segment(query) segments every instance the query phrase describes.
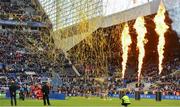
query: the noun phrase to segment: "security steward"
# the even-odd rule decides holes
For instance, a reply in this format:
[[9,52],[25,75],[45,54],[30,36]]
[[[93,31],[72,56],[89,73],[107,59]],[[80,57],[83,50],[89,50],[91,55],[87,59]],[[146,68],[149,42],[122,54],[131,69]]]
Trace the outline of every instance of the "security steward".
[[122,104],[124,107],[128,107],[129,104],[131,104],[130,99],[127,95],[124,95],[122,98]]
[[44,82],[42,87],[43,99],[44,106],[46,106],[46,101],[47,99],[47,103],[50,107],[49,95],[50,87],[49,87],[47,82]]
[[14,105],[16,106],[17,105],[16,96],[17,85],[15,84],[14,80],[12,80],[9,87],[10,94],[11,100],[11,106],[13,106],[13,99],[14,101]]

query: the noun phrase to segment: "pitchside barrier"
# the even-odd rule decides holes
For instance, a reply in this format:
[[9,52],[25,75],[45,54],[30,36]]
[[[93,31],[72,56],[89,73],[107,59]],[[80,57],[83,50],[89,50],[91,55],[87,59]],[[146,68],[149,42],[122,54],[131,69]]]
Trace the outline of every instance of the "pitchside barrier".
[[[167,100],[180,100],[180,96],[170,95],[162,95],[162,99]],[[145,94],[142,94],[141,93],[140,98],[151,99],[156,99],[156,95]],[[110,96],[112,97],[119,98],[119,94],[111,94]],[[127,95],[131,98],[135,98],[135,95],[133,94],[129,94]]]
[[59,93],[53,92],[55,93],[50,93],[49,98],[52,99],[61,100],[65,100],[65,94]]
[[[65,94],[55,92],[51,92],[49,95],[49,98],[52,99],[61,100],[65,100]],[[10,94],[9,91],[6,91],[6,96],[4,97],[9,98],[10,98]],[[16,97],[19,98],[19,94],[17,94]]]
[[[65,100],[65,94],[55,92],[51,92],[49,96],[50,99],[63,100]],[[180,96],[170,95],[162,95],[161,98],[167,100],[180,100]],[[140,98],[151,99],[156,99],[156,95],[145,94],[141,94],[140,97]],[[108,96],[116,98],[120,98],[119,94],[111,94]],[[5,95],[6,98],[10,98],[10,94],[8,90],[6,93],[6,97]],[[131,98],[135,98],[135,95],[133,94],[129,94],[127,95]],[[17,94],[17,98],[19,95],[20,94]]]

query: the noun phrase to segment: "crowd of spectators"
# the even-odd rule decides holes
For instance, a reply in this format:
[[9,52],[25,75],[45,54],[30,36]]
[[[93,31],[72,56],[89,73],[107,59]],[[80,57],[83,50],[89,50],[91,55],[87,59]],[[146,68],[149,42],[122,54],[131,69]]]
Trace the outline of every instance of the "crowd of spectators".
[[21,1],[13,0],[12,1],[6,0],[8,1],[1,2],[0,9],[0,15],[1,19],[6,20],[7,20],[26,21],[24,22],[28,21],[41,22],[46,20],[48,18],[46,14],[45,16],[45,13],[36,9],[36,5],[35,5],[30,1],[32,0],[19,0]]
[[[110,96],[114,94],[119,94],[121,90],[126,89],[126,91],[130,94],[134,94],[136,90],[137,87],[127,87],[128,83],[120,78],[108,77],[109,78],[103,77],[105,78],[84,77],[76,77],[70,78],[64,77],[63,79],[63,83],[62,85],[58,87],[57,91],[60,93],[63,93],[67,95],[68,96],[101,96],[101,97],[106,95]],[[173,76],[168,76],[158,79],[160,78],[145,78],[141,80],[144,81],[146,81],[144,84],[144,82],[142,82],[140,86],[138,87],[141,93],[144,94],[154,94],[158,91],[160,90],[161,91],[163,95],[175,95],[179,96],[180,94],[180,85],[178,77],[177,78],[174,74]],[[145,88],[145,84],[146,83],[148,83],[152,84],[147,88]],[[137,84],[137,82],[134,83]]]
[[[2,85],[6,84],[7,80],[11,77],[15,78],[20,77],[26,73],[24,72],[35,72],[35,74],[41,77],[43,76],[38,74],[46,74],[44,73],[49,72],[53,71],[58,72],[62,71],[63,72],[64,65],[65,65],[62,61],[67,62],[67,60],[63,55],[61,50],[58,50],[54,48],[54,43],[52,37],[50,37],[50,31],[51,29],[45,26],[41,27],[37,26],[25,25],[20,25],[16,23],[12,23],[5,24],[7,23],[2,23],[0,26],[1,27],[0,32],[0,76],[3,78],[3,81],[1,81],[0,85]],[[20,22],[24,21],[25,22],[36,22],[49,23],[49,21],[43,10],[40,10],[37,4],[34,4],[32,0],[3,0],[2,2],[1,0],[0,11],[0,19],[3,20],[9,21],[11,20],[15,20]],[[7,79],[4,79],[6,77],[7,75]],[[21,82],[23,82],[22,79]]]
[[[1,63],[6,65],[7,69],[10,71],[32,71],[36,70],[38,71],[42,71],[39,69],[43,69],[44,68],[39,68],[44,66],[44,64],[49,63],[45,56],[46,51],[48,51],[48,44],[43,43],[40,32],[33,32],[15,31],[11,31],[5,30],[1,32],[0,36],[1,40],[1,45],[0,43],[1,48],[0,53],[1,51],[1,58],[0,56],[1,62]],[[46,69],[45,67],[44,69]]]

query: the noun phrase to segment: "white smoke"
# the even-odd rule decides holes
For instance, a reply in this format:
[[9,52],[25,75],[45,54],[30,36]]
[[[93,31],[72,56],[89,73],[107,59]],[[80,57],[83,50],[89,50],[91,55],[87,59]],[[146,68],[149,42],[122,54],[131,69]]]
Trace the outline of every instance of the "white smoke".
[[180,39],[180,0],[164,0],[165,6],[168,11],[170,17],[173,22],[172,25],[173,30],[176,31]]

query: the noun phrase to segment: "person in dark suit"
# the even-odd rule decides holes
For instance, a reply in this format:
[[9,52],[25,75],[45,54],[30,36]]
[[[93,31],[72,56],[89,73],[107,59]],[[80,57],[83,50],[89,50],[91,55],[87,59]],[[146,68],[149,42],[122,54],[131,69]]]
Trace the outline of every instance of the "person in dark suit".
[[49,87],[47,83],[43,83],[42,89],[43,97],[43,102],[45,107],[46,103],[46,99],[47,100],[47,104],[50,105],[49,96],[50,87]]
[[11,106],[13,106],[13,99],[14,101],[14,105],[16,106],[17,105],[16,96],[17,85],[15,84],[14,80],[12,80],[9,87],[10,94],[11,100]]

